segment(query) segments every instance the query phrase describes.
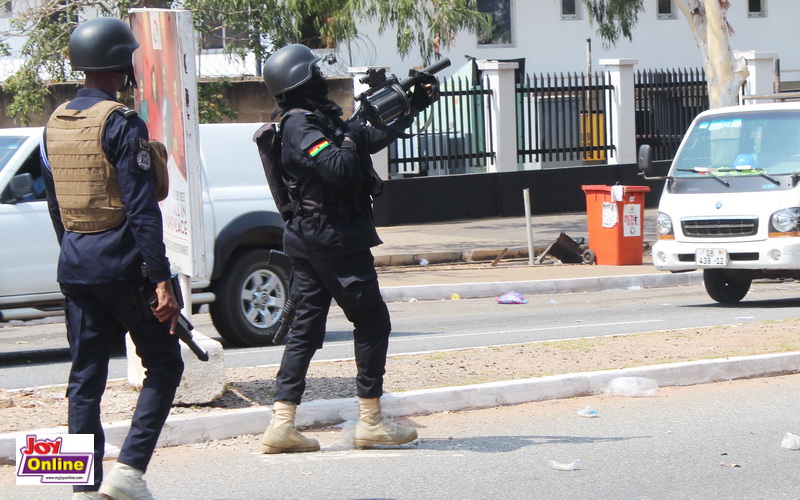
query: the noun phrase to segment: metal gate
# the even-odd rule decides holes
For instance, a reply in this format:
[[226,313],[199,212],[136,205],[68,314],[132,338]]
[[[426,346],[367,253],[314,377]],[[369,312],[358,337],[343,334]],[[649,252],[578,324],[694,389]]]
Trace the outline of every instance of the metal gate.
[[518,161],[534,168],[540,168],[601,163],[607,162],[608,157],[613,156],[615,148],[612,140],[611,119],[612,110],[607,97],[612,89],[607,73],[581,74],[527,76],[517,88]]
[[703,69],[687,70],[638,71],[635,75],[636,123],[636,149],[642,144],[648,144],[652,147],[655,160],[669,160],[673,158],[685,133],[695,116],[709,108],[707,85]]
[[487,81],[476,85],[462,77],[452,77],[440,83],[440,99],[431,107],[419,115],[412,126],[407,131],[412,137],[398,139],[389,148],[389,178],[461,174],[486,171],[487,159],[494,157],[494,148],[490,128],[485,126],[490,108],[487,104],[492,95]]

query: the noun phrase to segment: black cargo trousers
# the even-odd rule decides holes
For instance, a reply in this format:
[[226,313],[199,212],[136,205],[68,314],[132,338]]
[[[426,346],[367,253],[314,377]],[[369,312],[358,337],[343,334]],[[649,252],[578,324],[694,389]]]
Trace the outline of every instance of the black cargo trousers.
[[391,323],[388,309],[381,295],[372,254],[369,248],[346,256],[307,259],[291,257],[293,267],[290,293],[296,307],[296,316],[289,334],[280,369],[277,375],[275,401],[284,401],[300,404],[306,385],[306,376],[311,359],[317,350],[322,348],[326,330],[327,319],[332,299],[336,301],[354,327],[353,331],[357,374],[356,378],[357,396],[364,398],[379,398],[383,392],[383,382]]

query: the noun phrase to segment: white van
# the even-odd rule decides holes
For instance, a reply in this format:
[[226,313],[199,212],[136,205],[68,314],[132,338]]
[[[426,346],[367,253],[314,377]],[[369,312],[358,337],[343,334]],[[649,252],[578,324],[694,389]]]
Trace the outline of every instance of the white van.
[[[282,247],[283,222],[278,214],[264,175],[252,135],[262,124],[200,124],[200,152],[206,249],[207,278],[192,281],[192,302],[194,307],[207,302],[216,329],[228,343],[239,346],[256,346],[270,343],[278,327],[285,303],[288,299],[288,267],[286,262],[276,262],[269,250]],[[27,319],[56,314],[62,309],[63,298],[56,281],[56,268],[59,249],[47,208],[41,175],[38,149],[43,127],[0,129],[0,320]]]
[[650,147],[644,144],[639,151],[639,167],[647,178],[666,180],[660,201],[657,222],[657,240],[652,250],[654,264],[658,269],[678,272],[702,269],[706,290],[711,298],[720,303],[737,303],[746,295],[754,278],[800,278],[800,101],[730,107],[706,111],[697,116],[684,138],[666,177],[647,177],[652,165]]

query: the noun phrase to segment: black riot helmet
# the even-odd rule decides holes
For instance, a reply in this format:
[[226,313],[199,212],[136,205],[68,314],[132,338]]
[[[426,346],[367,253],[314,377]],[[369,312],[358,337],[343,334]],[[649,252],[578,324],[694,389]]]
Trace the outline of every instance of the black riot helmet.
[[89,20],[77,26],[71,35],[69,41],[68,49],[71,66],[74,71],[114,71],[124,73],[132,78],[132,54],[139,46],[128,24],[117,18],[101,17]]
[[271,95],[278,96],[296,88],[310,80],[314,73],[315,64],[320,61],[321,57],[317,56],[306,46],[299,44],[291,44],[281,48],[268,57],[263,67],[263,78],[267,88]]

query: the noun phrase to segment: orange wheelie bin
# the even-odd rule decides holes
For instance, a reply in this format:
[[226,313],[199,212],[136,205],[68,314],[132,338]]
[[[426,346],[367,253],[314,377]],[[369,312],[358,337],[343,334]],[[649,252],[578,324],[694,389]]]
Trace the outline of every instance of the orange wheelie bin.
[[625,186],[583,185],[582,188],[586,196],[589,250],[593,253],[595,262],[599,265],[638,265],[643,263],[643,237],[644,201],[645,193],[650,191],[649,186]]

